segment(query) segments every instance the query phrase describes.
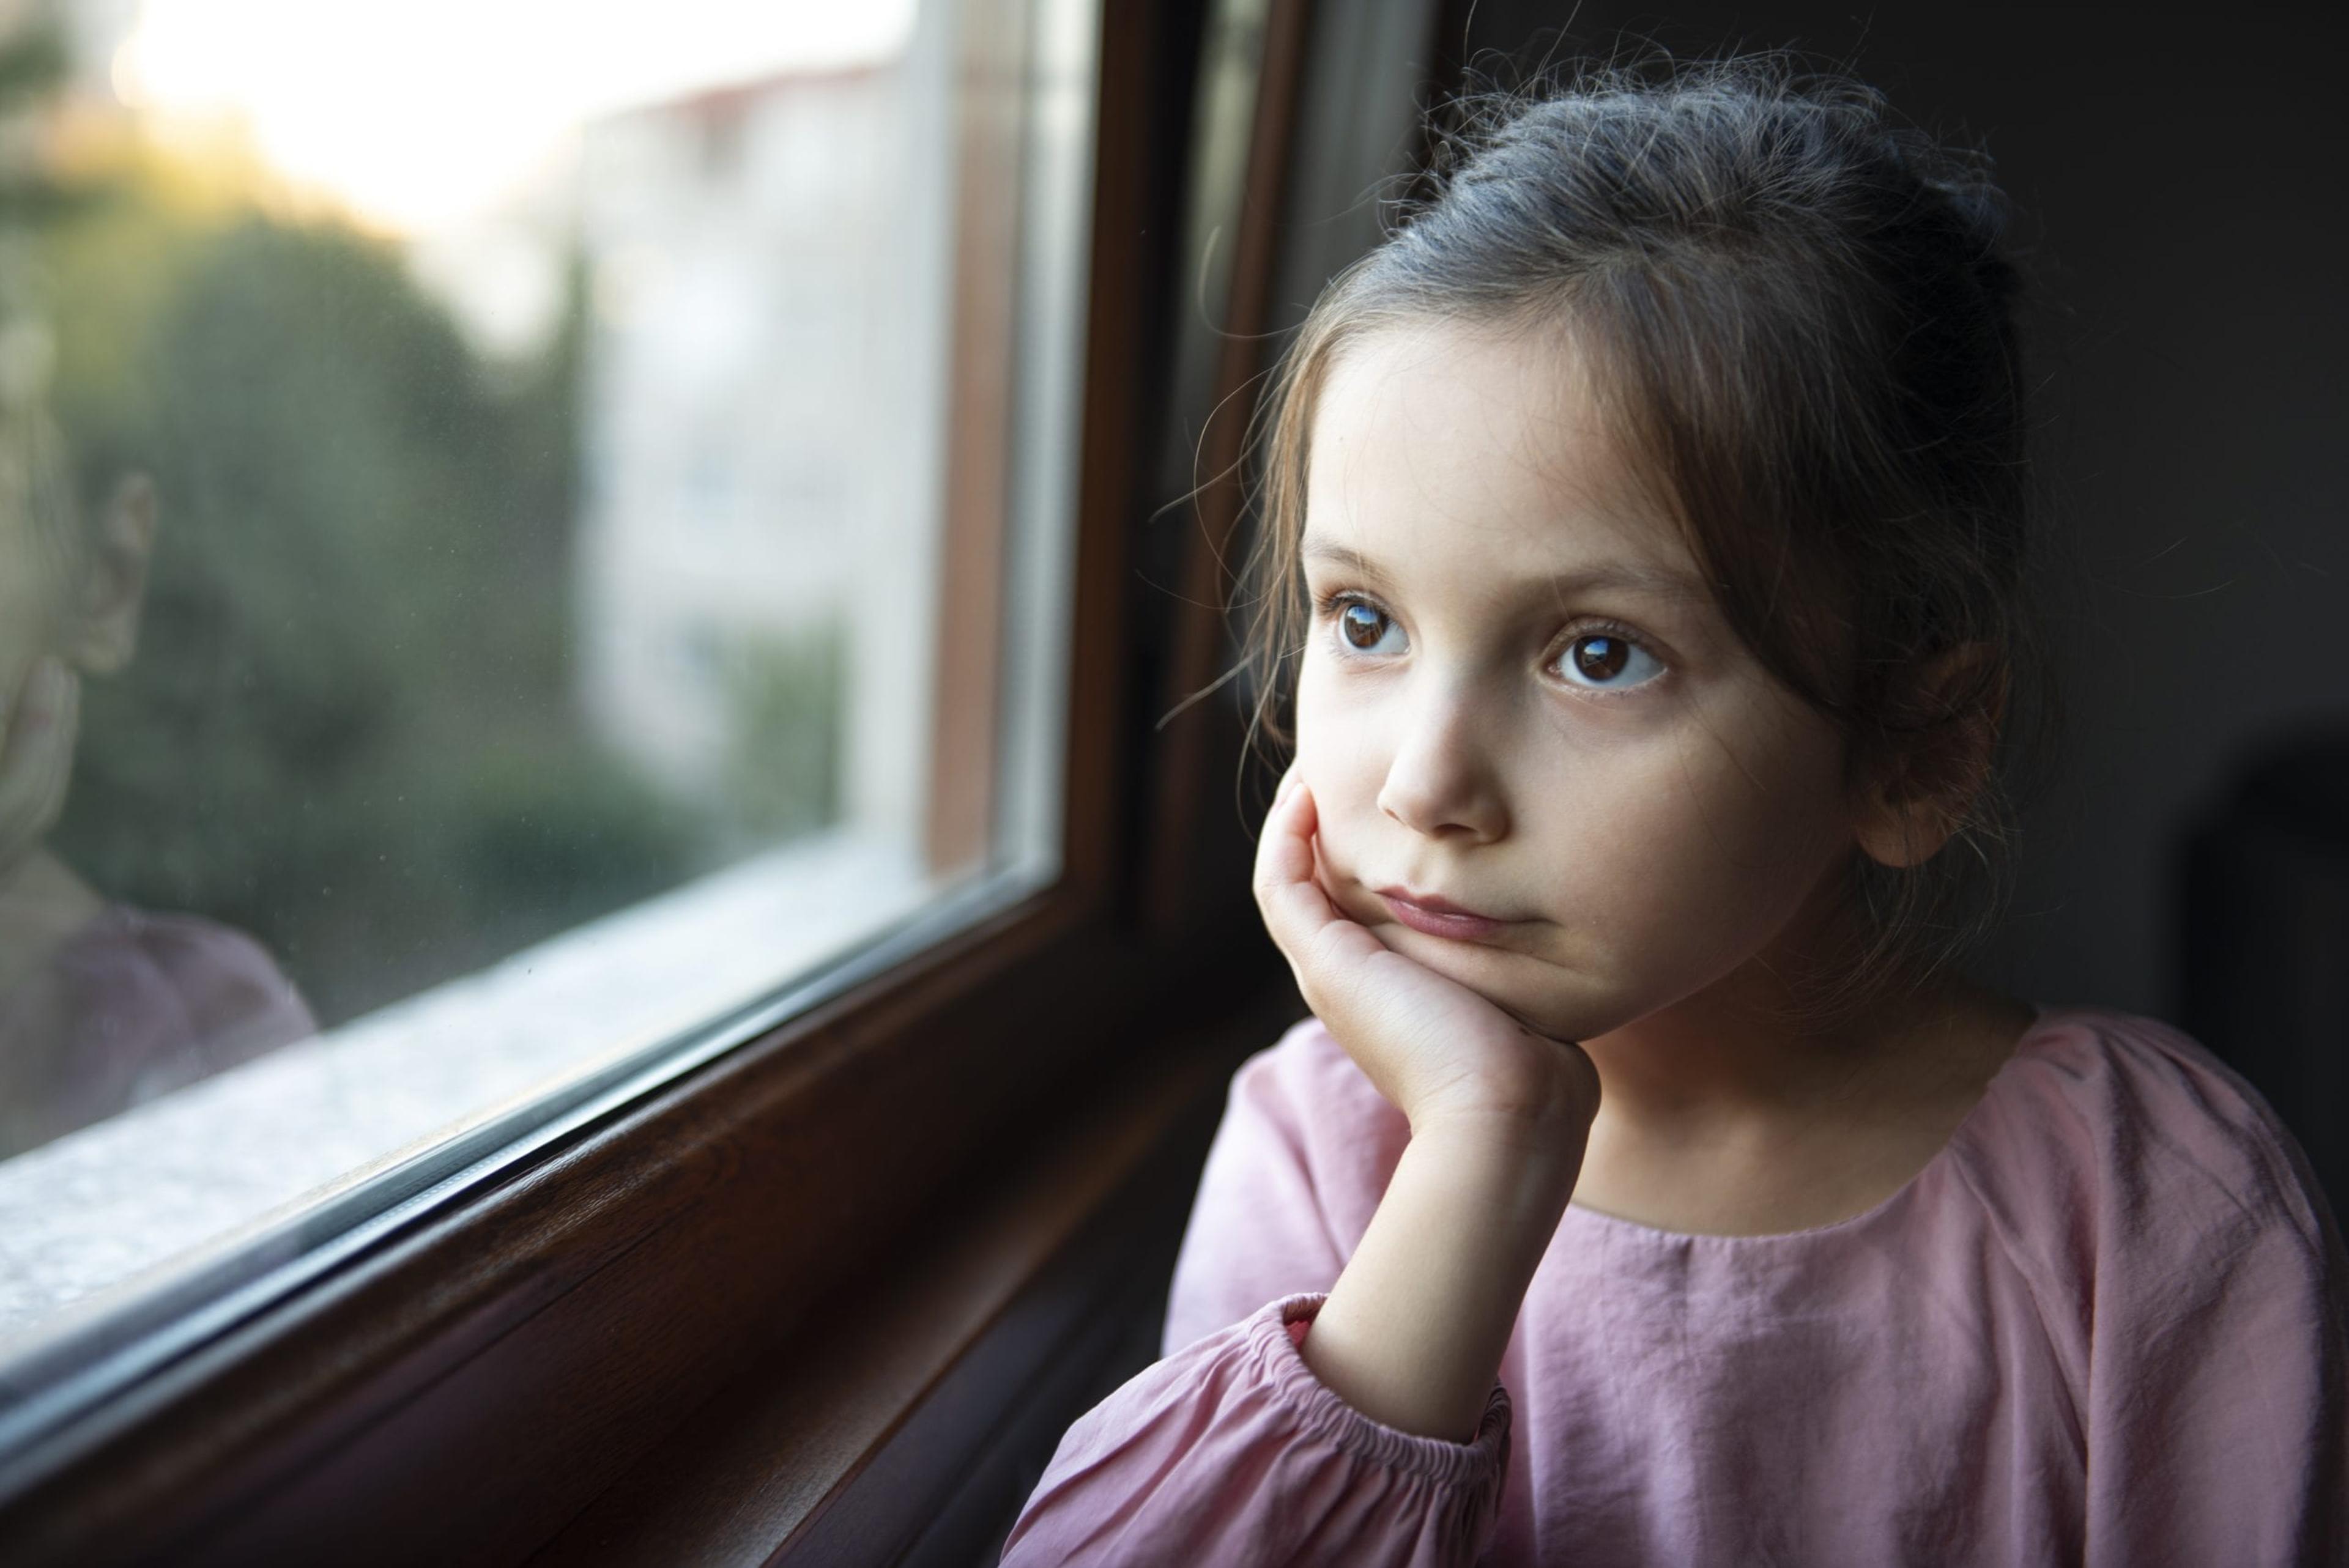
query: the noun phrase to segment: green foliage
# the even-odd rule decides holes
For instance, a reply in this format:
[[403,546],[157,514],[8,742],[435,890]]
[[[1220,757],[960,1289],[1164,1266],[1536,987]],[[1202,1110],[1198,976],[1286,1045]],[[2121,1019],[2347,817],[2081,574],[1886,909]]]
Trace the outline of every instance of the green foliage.
[[[0,40],[0,119],[37,113],[70,67],[62,31],[53,17],[36,14],[13,23],[14,31]],[[53,222],[73,212],[89,193],[60,186],[33,160],[13,148],[0,154],[0,231]]]
[[743,828],[760,838],[788,837],[826,825],[837,819],[843,740],[840,731],[844,638],[839,627],[828,625],[798,637],[744,640],[733,648],[725,672],[734,746],[726,772],[727,795]]
[[554,346],[523,373],[494,376],[386,248],[334,226],[248,221],[209,229],[120,193],[47,236],[49,288],[60,353],[54,400],[92,501],[131,470],[153,476],[162,516],[140,656],[128,672],[88,688],[75,787],[56,844],[107,895],[147,906],[194,910],[254,932],[331,1022],[674,883],[709,858],[698,826],[595,746],[575,720],[566,639],[581,329],[577,298]]

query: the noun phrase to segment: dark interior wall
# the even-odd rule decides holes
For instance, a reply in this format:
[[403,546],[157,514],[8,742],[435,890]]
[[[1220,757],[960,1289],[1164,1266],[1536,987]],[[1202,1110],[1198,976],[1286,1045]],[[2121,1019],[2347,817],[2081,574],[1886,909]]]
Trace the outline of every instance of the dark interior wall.
[[2053,491],[2046,582],[2070,716],[2059,776],[2024,817],[2015,908],[1980,967],[2022,995],[2176,1016],[2177,843],[2244,761],[2280,738],[2317,724],[2349,725],[2349,141],[2336,67],[2343,28],[2331,9],[2266,9],[2248,30],[2178,26],[2146,7],[1936,5],[1860,11],[1830,5],[1683,5],[1664,13],[1618,5],[1454,0],[1450,44],[1489,71],[1541,56],[1572,18],[1558,54],[1604,53],[1625,29],[1684,53],[1783,46],[1849,67],[1918,123],[1985,145],[2016,205],[2015,232],[2045,303],[2033,323],[2043,380],[2044,466]]

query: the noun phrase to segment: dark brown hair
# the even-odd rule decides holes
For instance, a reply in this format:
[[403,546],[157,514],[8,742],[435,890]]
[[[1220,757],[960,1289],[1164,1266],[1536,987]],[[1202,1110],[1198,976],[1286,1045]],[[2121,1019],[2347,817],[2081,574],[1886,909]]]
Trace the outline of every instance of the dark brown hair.
[[[1899,767],[1958,814],[1950,841],[1921,866],[1896,872],[1853,854],[1849,950],[1810,989],[1830,1007],[1930,972],[1986,925],[2002,886],[2017,735],[2053,710],[2024,576],[2033,500],[2017,315],[2021,277],[2004,242],[2007,206],[1982,155],[1945,145],[1896,119],[1880,93],[1842,76],[1798,75],[1785,56],[1594,67],[1567,83],[1464,98],[1419,198],[1401,207],[1383,243],[1331,281],[1287,349],[1259,416],[1259,524],[1247,597],[1259,731],[1278,741],[1308,612],[1299,559],[1313,407],[1331,366],[1352,343],[1386,325],[1442,320],[1501,329],[1563,327],[1588,365],[1618,439],[1682,527],[1726,621],[1769,672],[1845,734],[1855,769]],[[1999,737],[1990,775],[1936,776],[1980,752],[1984,729]]]

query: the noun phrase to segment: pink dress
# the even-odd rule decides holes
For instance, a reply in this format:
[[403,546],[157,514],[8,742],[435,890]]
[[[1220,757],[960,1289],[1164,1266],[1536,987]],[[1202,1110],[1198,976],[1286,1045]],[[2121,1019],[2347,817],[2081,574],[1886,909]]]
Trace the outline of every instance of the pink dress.
[[1206,1564],[2027,1564],[2207,1568],[2349,1563],[2342,1241],[2296,1146],[2252,1090],[2199,1046],[2163,1025],[2105,1010],[2044,1010],[1946,1147],[1907,1185],[1867,1213],[1816,1230],[1750,1238],[1674,1234],[1570,1207],[1534,1277],[1475,1441],[1465,1445],[1383,1427],[1318,1383],[1297,1345],[1366,1228],[1407,1140],[1408,1127],[1318,1022],[1308,1019],[1237,1073],[1177,1263],[1162,1358],[1071,1427],[1007,1542],[1004,1563]]
[[109,905],[65,943],[46,965],[0,996],[0,1159],[5,1159],[314,1034],[317,1027],[304,999],[257,941],[239,931],[189,914],[152,913],[117,903]]

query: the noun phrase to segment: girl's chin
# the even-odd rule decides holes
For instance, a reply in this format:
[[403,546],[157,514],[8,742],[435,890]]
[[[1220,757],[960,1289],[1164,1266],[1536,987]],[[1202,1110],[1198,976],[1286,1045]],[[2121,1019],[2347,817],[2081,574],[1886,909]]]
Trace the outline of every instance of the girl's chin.
[[1481,996],[1535,1032],[1551,1038],[1578,1041],[1622,1026],[1638,1015],[1635,1005],[1615,994],[1603,981],[1583,975],[1551,959],[1496,946],[1430,936],[1392,922],[1372,927],[1390,948]]

